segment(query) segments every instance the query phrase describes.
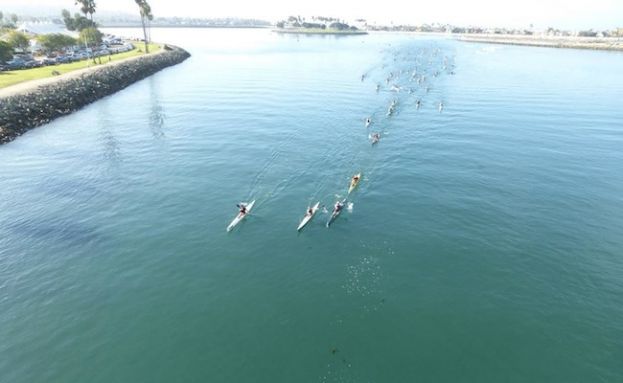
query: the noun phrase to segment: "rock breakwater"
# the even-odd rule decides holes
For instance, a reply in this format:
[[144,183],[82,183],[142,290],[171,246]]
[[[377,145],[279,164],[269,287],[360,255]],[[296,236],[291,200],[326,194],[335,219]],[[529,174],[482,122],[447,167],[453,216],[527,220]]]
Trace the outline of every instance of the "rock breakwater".
[[30,129],[43,125],[58,117],[69,114],[97,100],[114,93],[167,67],[178,64],[190,56],[188,52],[180,48],[165,45],[164,49],[160,52],[127,60],[109,65],[94,68],[77,76],[67,75],[58,77],[56,81],[5,97],[0,97],[0,144],[8,142],[14,139]]

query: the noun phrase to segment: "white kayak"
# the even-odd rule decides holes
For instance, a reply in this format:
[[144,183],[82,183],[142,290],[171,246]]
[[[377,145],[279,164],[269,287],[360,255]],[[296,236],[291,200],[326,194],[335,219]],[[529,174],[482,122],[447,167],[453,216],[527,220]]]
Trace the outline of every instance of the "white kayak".
[[326,224],[327,228],[331,225],[331,224],[339,215],[344,209],[346,207],[346,203],[347,201],[345,198],[344,200],[337,202],[341,204],[341,209],[336,211],[335,207],[329,219]]
[[378,143],[380,139],[380,133],[379,135],[373,134],[375,135],[369,135],[369,139],[371,140],[371,144],[374,145]]
[[238,213],[238,214],[232,221],[227,228],[227,232],[231,231],[232,229],[246,217],[253,207],[255,202],[255,200],[254,200],[247,204],[246,205],[246,212],[245,214],[241,213]]
[[297,228],[297,231],[299,231],[312,219],[319,207],[320,202],[318,202],[311,208],[312,210],[311,215],[308,210],[300,223]]

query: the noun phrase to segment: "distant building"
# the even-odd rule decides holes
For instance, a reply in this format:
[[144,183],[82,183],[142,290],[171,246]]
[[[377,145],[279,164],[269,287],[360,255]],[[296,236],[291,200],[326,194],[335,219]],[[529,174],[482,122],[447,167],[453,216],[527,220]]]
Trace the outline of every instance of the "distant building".
[[21,32],[26,33],[30,35],[36,35],[56,33],[60,33],[68,35],[72,37],[77,37],[79,33],[68,31],[64,26],[64,25],[51,22],[25,22],[18,25],[17,30]]
[[[60,33],[68,35],[72,37],[78,37],[78,33],[69,31],[61,24],[50,22],[25,22],[18,25],[17,30],[29,36],[30,52],[36,53],[42,50],[42,47],[36,37],[39,35],[45,34]],[[17,52],[20,53],[27,53],[25,52]]]

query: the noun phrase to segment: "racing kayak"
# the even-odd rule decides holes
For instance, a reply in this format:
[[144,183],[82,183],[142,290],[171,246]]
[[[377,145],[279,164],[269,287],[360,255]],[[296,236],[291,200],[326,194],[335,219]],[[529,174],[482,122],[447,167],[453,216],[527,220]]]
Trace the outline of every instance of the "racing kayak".
[[246,205],[246,213],[241,213],[239,212],[238,214],[232,221],[227,228],[227,232],[231,231],[234,227],[246,217],[253,207],[255,202],[255,200],[254,200],[247,204]]
[[[348,194],[350,194],[357,186],[361,180],[361,173],[356,174],[351,180],[351,182],[348,190]],[[355,178],[355,177],[357,177],[356,181]]]
[[[326,224],[328,228],[332,222],[336,219],[345,207],[347,201],[348,200],[344,199],[342,201],[338,201],[336,204],[330,217]],[[336,209],[338,204],[342,207],[338,210]]]
[[376,135],[370,135],[369,137],[371,141],[372,146],[373,145],[379,142],[380,138],[380,135]]
[[318,202],[311,208],[312,210],[311,215],[307,210],[304,217],[300,223],[297,228],[297,231],[299,231],[312,219],[319,207],[320,202]]

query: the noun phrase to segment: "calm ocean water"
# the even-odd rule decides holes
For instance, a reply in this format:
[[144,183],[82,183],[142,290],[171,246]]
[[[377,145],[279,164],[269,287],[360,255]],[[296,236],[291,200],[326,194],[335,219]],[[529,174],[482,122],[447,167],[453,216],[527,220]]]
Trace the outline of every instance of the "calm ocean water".
[[[342,37],[279,36],[266,30],[155,29],[152,39],[180,44],[192,52],[192,58],[68,116],[37,129],[0,148],[0,381],[5,382],[588,382],[623,382],[623,54],[616,53],[460,43],[449,39],[395,34]],[[295,229],[308,205],[319,200],[328,207],[346,194],[349,177],[361,170],[365,177],[350,199],[351,207],[326,229],[327,212],[320,212],[299,235]],[[228,234],[224,229],[236,213],[235,203],[257,199],[253,214]],[[373,148],[366,136],[373,130],[384,134]],[[395,115],[385,117],[389,103],[398,101]],[[138,29],[116,31],[126,35],[141,33]],[[363,124],[367,115],[374,120],[369,130]]]

